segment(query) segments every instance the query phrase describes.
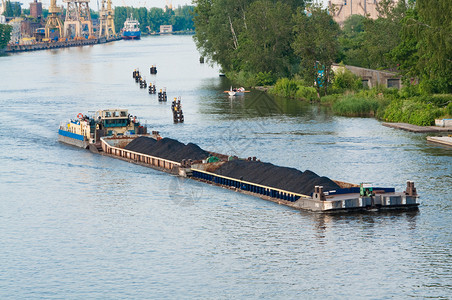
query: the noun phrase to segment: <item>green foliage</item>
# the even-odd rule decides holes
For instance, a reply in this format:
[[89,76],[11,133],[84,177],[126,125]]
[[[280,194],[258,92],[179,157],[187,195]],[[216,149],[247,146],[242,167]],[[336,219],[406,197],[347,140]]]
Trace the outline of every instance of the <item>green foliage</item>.
[[301,60],[301,65],[302,69],[301,73],[302,77],[305,81],[314,83],[318,77],[318,66],[323,70],[323,76],[324,82],[321,87],[318,83],[316,88],[319,95],[326,95],[331,77],[331,66],[338,56],[339,45],[337,39],[340,32],[339,26],[326,11],[319,6],[315,5],[309,8],[310,14],[308,15],[299,8],[294,18],[295,25],[294,30],[295,36],[292,45],[295,53]]
[[198,49],[202,55],[211,61],[219,64],[224,72],[238,72],[243,71],[255,74],[262,72],[270,72],[276,76],[287,76],[293,74],[297,68],[298,60],[295,56],[291,47],[293,37],[291,12],[297,7],[304,5],[304,0],[288,0],[284,1],[264,0],[194,0],[195,9],[194,14],[195,34],[194,38]]
[[342,68],[334,72],[333,87],[336,91],[344,92],[345,91],[357,91],[363,87],[361,78],[358,76],[354,74],[349,70],[345,68]]
[[271,72],[260,72],[256,74],[256,85],[259,86],[266,86],[271,85],[275,83],[275,78],[272,74]]
[[450,0],[438,0],[434,1],[424,0],[416,0],[415,6],[411,7],[406,16],[401,22],[402,26],[401,36],[402,42],[392,53],[399,64],[401,69],[406,77],[417,77],[420,81],[420,87],[423,93],[452,93],[452,45],[451,41],[452,23],[452,6]]
[[237,42],[237,57],[240,62],[240,68],[247,71],[256,72],[270,72],[284,76],[289,74],[291,65],[294,59],[290,44],[293,35],[287,34],[292,28],[292,18],[287,17],[287,11],[290,11],[290,6],[281,1],[273,2],[269,0],[257,0],[250,4],[246,12],[246,28],[238,35]]
[[173,31],[194,30],[192,16],[194,7],[186,5],[173,10],[167,10],[166,13],[163,9],[154,7],[149,10],[143,7],[138,8],[128,7],[115,7],[115,14],[114,23],[116,32],[119,32],[123,27],[125,21],[132,14],[134,18],[136,18],[140,24],[140,30],[143,32],[159,32],[161,25],[173,25]]
[[329,95],[328,95],[321,97],[320,102],[322,105],[326,105],[331,106],[336,102],[337,102],[342,95],[336,94],[331,94]]
[[404,122],[416,125],[423,126],[427,126],[434,125],[435,118],[439,117],[444,113],[444,109],[438,108],[431,104],[427,104],[422,102],[410,99],[405,100],[401,99],[396,99],[391,102],[387,108],[384,114],[384,120],[392,122]]
[[399,94],[401,98],[406,98],[418,96],[420,95],[420,91],[419,86],[418,84],[411,84],[407,83],[400,89]]
[[249,72],[248,72],[241,70],[243,71],[236,72],[232,71],[228,72],[226,72],[226,77],[230,80],[235,84],[247,87],[251,87],[255,86],[260,85],[257,79],[256,74]]
[[299,88],[296,81],[286,78],[280,78],[282,79],[278,79],[274,87],[271,91],[274,94],[286,97],[294,98],[297,94]]
[[317,100],[318,98],[317,90],[313,87],[309,87],[305,86],[304,81],[299,79],[279,78],[274,87],[270,89],[270,93],[281,96],[285,97],[294,98],[312,101]]
[[414,99],[416,99],[415,100],[426,104],[430,104],[436,107],[443,108],[441,107],[445,107],[450,103],[452,103],[452,94],[436,94],[432,95],[423,95],[411,98]]
[[452,117],[452,102],[450,102],[447,106],[445,110],[445,114],[449,116],[450,117]]
[[4,24],[0,24],[0,52],[5,48],[10,40],[11,36],[12,26]]
[[391,0],[382,0],[379,4],[380,17],[375,20],[357,15],[353,15],[345,21],[343,30],[339,39],[341,47],[341,59],[345,64],[374,69],[391,68],[396,67],[391,51],[401,43],[400,34],[401,28],[400,23],[405,15],[408,8],[407,0],[400,0],[395,6]]
[[3,15],[6,17],[20,17],[22,13],[21,7],[22,3],[18,2],[12,2],[9,0],[8,0],[4,2],[5,8]]
[[334,112],[339,115],[346,116],[374,116],[379,108],[379,102],[375,99],[362,97],[354,95],[350,95],[344,97],[338,101],[335,102],[332,107]]
[[401,90],[378,87],[366,90],[361,90],[356,93],[346,95],[342,94],[325,96],[321,98],[322,105],[331,105],[335,114],[346,116],[374,116],[380,119],[392,122],[404,122],[421,126],[434,125],[434,119],[443,116],[451,115],[452,99],[452,94],[423,95],[419,94],[417,86],[408,86]]
[[302,85],[298,85],[298,89],[296,93],[296,98],[303,99],[310,101],[314,101],[318,99],[317,92],[316,88],[312,87],[307,87]]

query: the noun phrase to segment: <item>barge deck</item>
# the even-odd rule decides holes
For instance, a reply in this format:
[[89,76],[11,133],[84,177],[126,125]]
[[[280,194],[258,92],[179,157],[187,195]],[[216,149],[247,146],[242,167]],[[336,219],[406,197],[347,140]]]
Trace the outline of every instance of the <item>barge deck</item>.
[[254,196],[299,210],[306,210],[318,212],[338,212],[362,210],[401,210],[417,209],[419,204],[417,200],[418,196],[413,181],[407,181],[407,189],[403,192],[396,192],[394,188],[386,188],[374,187],[373,192],[364,196],[360,193],[360,187],[353,184],[335,181],[341,188],[336,190],[324,191],[322,186],[315,186],[313,195],[305,195],[293,192],[225,176],[208,171],[215,167],[215,163],[185,161],[181,163],[125,149],[123,148],[136,137],[101,137],[102,154],[169,173],[229,189],[238,192]]

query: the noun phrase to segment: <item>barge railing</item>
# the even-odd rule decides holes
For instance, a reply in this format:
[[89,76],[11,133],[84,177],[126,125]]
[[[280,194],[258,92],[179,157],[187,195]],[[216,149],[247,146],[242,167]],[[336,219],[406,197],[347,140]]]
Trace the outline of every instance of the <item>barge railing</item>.
[[[180,163],[165,159],[125,149],[113,146],[109,144],[106,140],[108,140],[108,137],[101,137],[101,143],[102,149],[105,153],[110,155],[117,156],[137,162],[149,165],[166,169],[171,171],[175,167],[180,167]],[[118,139],[116,136],[114,139]]]
[[309,196],[292,192],[280,189],[262,185],[242,180],[221,175],[202,170],[192,168],[192,177],[193,177],[218,184],[239,189],[253,193],[262,195],[291,202],[295,202],[301,198],[312,198]]

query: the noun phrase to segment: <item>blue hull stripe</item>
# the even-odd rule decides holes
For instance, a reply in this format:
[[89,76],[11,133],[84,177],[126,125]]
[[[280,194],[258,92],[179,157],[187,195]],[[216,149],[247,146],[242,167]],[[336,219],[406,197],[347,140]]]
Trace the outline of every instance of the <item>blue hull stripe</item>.
[[83,135],[76,134],[74,133],[59,129],[59,135],[60,135],[71,138],[76,139],[82,141],[86,140],[85,139]]

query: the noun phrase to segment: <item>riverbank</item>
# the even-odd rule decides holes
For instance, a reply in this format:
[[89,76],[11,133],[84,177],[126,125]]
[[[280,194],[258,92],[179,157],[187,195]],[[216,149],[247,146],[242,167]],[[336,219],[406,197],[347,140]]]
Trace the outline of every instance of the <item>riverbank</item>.
[[358,77],[345,78],[338,75],[330,88],[330,94],[319,98],[317,91],[314,87],[306,86],[302,80],[283,78],[278,80],[274,86],[266,87],[259,87],[259,89],[274,95],[291,98],[300,101],[319,101],[321,105],[331,108],[334,114],[339,116],[356,117],[373,117],[388,122],[398,122],[421,126],[431,126],[435,125],[435,119],[440,118],[450,118],[452,115],[452,94],[431,94],[421,93],[419,86],[406,86],[401,89],[387,88],[379,86],[371,89],[363,89],[361,81]]
[[91,45],[107,43],[114,41],[121,40],[120,36],[116,37],[108,38],[108,39],[104,37],[100,38],[92,39],[76,40],[72,40],[52,42],[45,42],[30,44],[23,45],[15,44],[8,44],[5,50],[6,53],[26,52],[31,51],[43,50],[65,48]]

